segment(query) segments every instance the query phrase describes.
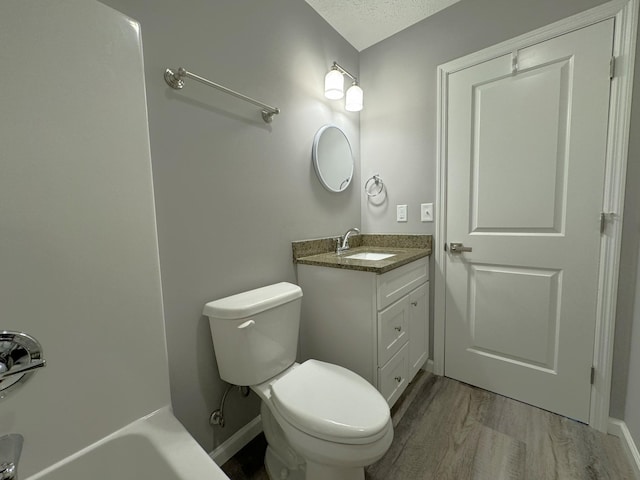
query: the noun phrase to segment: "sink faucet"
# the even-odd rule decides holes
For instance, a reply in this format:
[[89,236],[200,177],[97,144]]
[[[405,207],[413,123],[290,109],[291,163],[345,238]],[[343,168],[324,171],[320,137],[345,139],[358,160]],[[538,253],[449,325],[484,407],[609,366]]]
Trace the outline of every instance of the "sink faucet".
[[18,434],[8,434],[0,437],[0,480],[17,480],[17,466],[21,453],[24,439],[22,435]]
[[336,253],[339,254],[349,249],[349,245],[348,241],[349,237],[353,234],[360,234],[360,230],[358,228],[354,227],[348,230],[342,237],[342,244],[338,238]]

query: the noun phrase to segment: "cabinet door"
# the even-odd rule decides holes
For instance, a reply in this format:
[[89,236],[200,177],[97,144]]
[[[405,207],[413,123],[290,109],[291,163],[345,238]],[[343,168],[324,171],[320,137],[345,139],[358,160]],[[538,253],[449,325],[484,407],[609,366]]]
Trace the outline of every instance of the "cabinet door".
[[410,305],[409,318],[409,379],[412,379],[428,358],[429,333],[428,323],[429,301],[429,281],[413,291],[409,296]]
[[409,294],[382,311],[378,313],[378,366],[381,367],[386,364],[389,359],[398,352],[403,345],[407,342],[409,326]]
[[389,407],[392,407],[408,385],[408,346],[405,344],[391,359],[385,366],[379,369],[379,385],[378,389],[383,396],[387,401]]

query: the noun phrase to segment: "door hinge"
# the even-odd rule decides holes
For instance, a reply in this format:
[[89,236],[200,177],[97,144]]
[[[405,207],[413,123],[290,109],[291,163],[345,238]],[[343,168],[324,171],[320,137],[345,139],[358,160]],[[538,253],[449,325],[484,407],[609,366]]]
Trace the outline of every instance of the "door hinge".
[[444,246],[444,251],[447,252],[447,244],[445,241]]
[[606,231],[607,222],[614,219],[615,215],[614,213],[609,213],[601,212],[600,217],[600,233],[602,234]]
[[616,61],[616,57],[614,56],[612,56],[610,60],[610,72],[609,70],[610,79],[612,79],[615,77]]
[[590,377],[590,384],[593,385],[594,385],[595,381],[595,367],[592,366],[591,368]]

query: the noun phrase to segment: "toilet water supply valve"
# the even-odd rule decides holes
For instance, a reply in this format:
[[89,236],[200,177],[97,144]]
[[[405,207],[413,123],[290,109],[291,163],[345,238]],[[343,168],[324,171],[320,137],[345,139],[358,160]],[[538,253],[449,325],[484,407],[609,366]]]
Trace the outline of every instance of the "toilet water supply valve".
[[233,388],[238,388],[238,389],[243,397],[247,397],[250,393],[249,387],[245,386],[229,385],[222,397],[220,408],[212,412],[209,419],[210,426],[218,425],[223,429],[225,425],[224,414],[224,407],[227,396]]

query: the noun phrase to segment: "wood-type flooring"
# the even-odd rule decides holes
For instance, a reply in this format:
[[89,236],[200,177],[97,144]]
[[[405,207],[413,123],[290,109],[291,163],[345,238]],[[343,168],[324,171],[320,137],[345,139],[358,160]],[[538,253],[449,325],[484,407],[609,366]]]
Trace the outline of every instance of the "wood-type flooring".
[[[420,372],[391,411],[394,427],[394,440],[389,450],[381,460],[366,468],[366,480],[600,480],[634,480],[633,472],[618,438],[600,433],[581,423],[451,379]],[[262,463],[266,444],[262,433],[222,467],[231,480],[269,480]]]

